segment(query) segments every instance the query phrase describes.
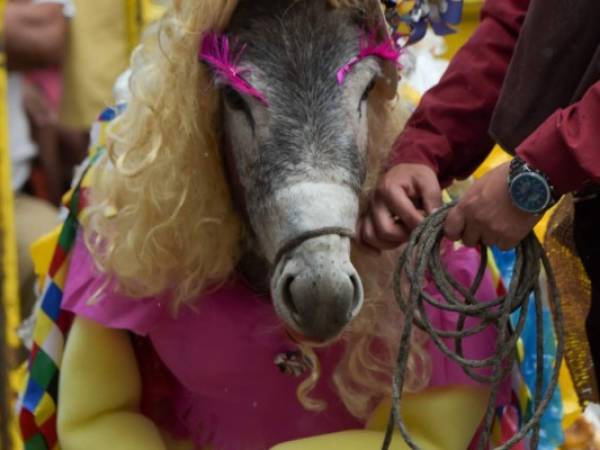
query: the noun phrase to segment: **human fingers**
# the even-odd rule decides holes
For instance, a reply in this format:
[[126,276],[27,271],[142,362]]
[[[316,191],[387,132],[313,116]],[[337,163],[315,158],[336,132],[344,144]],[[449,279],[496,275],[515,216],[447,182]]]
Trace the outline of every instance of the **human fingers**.
[[371,216],[367,215],[362,219],[359,230],[359,243],[369,249],[379,253],[382,249],[383,250],[387,249],[388,244],[379,240],[376,235]]
[[411,231],[419,225],[424,218],[408,195],[404,188],[400,186],[396,186],[381,195],[381,199],[385,204],[391,213],[391,215],[397,217],[400,223],[409,231]]
[[465,226],[465,218],[464,213],[460,207],[460,205],[457,205],[449,211],[448,215],[444,224],[444,233],[448,239],[453,241],[457,241],[461,239]]
[[479,245],[481,241],[481,231],[479,227],[475,223],[471,222],[467,222],[464,228],[462,235],[462,241],[465,246],[470,247],[475,247]]
[[370,220],[370,218],[363,216],[358,219],[356,227],[356,231],[355,242],[362,248],[370,253],[379,254],[380,250],[371,246],[364,241],[363,236],[365,225],[365,221]]
[[497,235],[493,233],[483,233],[481,240],[483,244],[489,247],[495,246],[501,250],[506,251],[515,248],[519,244],[519,240],[513,238],[502,236]]
[[416,177],[415,181],[417,189],[421,197],[424,209],[427,214],[430,214],[443,205],[442,196],[441,186],[432,171],[432,176],[422,176]]
[[399,218],[393,216],[393,214],[382,201],[376,198],[373,202],[371,212],[371,216],[376,236],[379,241],[388,243],[394,247],[401,244],[407,240],[408,234],[405,228]]

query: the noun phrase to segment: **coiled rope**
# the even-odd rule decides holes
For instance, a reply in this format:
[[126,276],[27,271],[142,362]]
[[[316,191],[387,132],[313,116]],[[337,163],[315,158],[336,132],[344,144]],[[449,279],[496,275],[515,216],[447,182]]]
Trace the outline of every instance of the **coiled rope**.
[[[557,383],[564,349],[563,319],[558,298],[558,292],[551,267],[542,247],[532,233],[517,246],[513,274],[507,294],[485,303],[480,302],[474,297],[483,279],[487,265],[488,252],[485,246],[480,246],[481,260],[475,281],[470,288],[465,288],[447,272],[440,260],[443,226],[449,210],[454,204],[449,204],[432,214],[415,229],[400,259],[394,275],[394,292],[396,300],[405,317],[394,376],[392,394],[392,409],[382,449],[388,450],[396,425],[409,448],[419,450],[406,428],[401,415],[401,397],[403,389],[413,327],[418,327],[428,335],[444,355],[459,365],[469,377],[478,382],[491,385],[490,397],[483,423],[484,427],[478,443],[478,450],[488,450],[499,388],[502,381],[512,369],[516,354],[516,344],[524,327],[530,302],[534,302],[536,317],[536,382],[532,416],[513,437],[495,450],[509,450],[531,432],[531,448],[536,450],[539,439],[540,420],[550,402]],[[544,391],[543,388],[544,357],[542,301],[540,274],[543,267],[548,285],[548,296],[554,317],[554,328],[557,342],[552,374]],[[490,326],[496,327],[498,333],[495,354],[491,357],[479,360],[468,359],[463,356],[463,339],[476,335]],[[435,328],[428,319],[425,307],[426,303],[443,310],[457,313],[459,317],[456,331],[446,331]],[[445,302],[439,302],[423,290],[429,280],[443,296]],[[520,313],[516,325],[511,329],[510,315],[520,307]],[[478,318],[478,324],[469,328],[464,327],[468,318]],[[443,341],[449,338],[454,342],[453,350]],[[487,368],[490,375],[481,374],[481,368]]]

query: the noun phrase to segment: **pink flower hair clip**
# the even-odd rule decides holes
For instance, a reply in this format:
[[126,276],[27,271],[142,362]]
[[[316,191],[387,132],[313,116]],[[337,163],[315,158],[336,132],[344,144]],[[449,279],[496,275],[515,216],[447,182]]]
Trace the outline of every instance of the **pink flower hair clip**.
[[245,49],[245,45],[236,51],[230,43],[228,36],[224,34],[220,35],[214,32],[209,32],[203,37],[198,56],[198,59],[210,66],[217,81],[223,84],[228,85],[239,92],[253,97],[268,107],[268,102],[264,94],[252,86],[243,76],[251,71],[250,69],[238,67],[239,62]]
[[397,48],[396,42],[391,38],[378,42],[374,32],[366,33],[361,37],[359,54],[352,58],[337,71],[337,80],[339,85],[343,85],[347,75],[349,74],[356,64],[368,57],[373,56],[399,64],[398,60],[401,54],[401,50]]

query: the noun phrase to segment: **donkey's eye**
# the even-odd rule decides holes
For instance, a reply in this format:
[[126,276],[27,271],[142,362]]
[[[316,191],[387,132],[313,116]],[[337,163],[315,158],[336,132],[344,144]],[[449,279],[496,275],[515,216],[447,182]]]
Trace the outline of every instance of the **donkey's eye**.
[[367,100],[368,97],[370,92],[372,91],[375,86],[375,79],[372,79],[368,86],[366,88],[362,95],[361,99],[361,103]]
[[239,93],[234,89],[229,86],[225,86],[223,89],[223,96],[225,100],[229,107],[235,110],[244,111],[248,110],[248,107],[245,101]]
[[255,123],[249,105],[237,91],[229,86],[225,86],[222,91],[223,96],[224,100],[231,109],[234,110],[243,112],[247,119],[253,131],[254,131]]

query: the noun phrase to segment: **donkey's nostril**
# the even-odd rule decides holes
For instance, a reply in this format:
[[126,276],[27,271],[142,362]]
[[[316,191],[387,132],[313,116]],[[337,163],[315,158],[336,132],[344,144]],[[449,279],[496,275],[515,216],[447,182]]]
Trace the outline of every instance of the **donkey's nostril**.
[[294,260],[288,260],[274,281],[274,304],[278,313],[290,330],[304,338],[317,342],[325,342],[339,335],[343,329],[360,311],[363,301],[363,287],[357,272],[350,263],[345,261],[329,264],[330,259],[318,253],[310,258],[298,258]]
[[353,287],[353,294],[352,307],[350,312],[351,318],[355,317],[361,309],[364,297],[362,283],[360,279],[356,273],[351,273],[349,277]]
[[282,290],[282,298],[284,303],[290,312],[295,322],[299,325],[301,321],[301,317],[296,306],[293,299],[292,288],[292,284],[296,278],[292,275],[287,275],[283,281]]

